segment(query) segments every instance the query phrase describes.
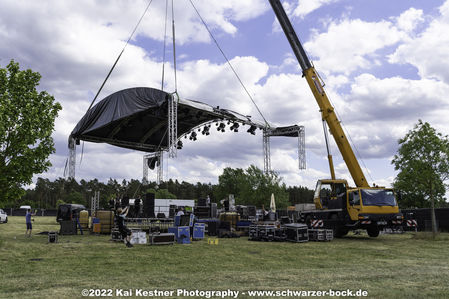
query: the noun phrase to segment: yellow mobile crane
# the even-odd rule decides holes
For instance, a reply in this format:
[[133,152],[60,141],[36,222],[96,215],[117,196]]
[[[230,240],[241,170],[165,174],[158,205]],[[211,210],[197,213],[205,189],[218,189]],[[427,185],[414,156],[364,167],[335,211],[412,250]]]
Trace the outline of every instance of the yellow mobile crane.
[[[394,191],[393,189],[378,187],[370,187],[348,141],[335,112],[325,92],[323,83],[307,56],[280,1],[276,0],[269,0],[271,5],[282,28],[303,71],[303,75],[306,79],[319,106],[322,117],[331,175],[331,179],[318,180],[314,196],[315,210],[301,211],[301,219],[310,226],[316,224],[333,229],[335,237],[341,237],[347,234],[349,230],[358,229],[366,229],[370,237],[377,237],[380,230],[387,226],[393,226],[401,224],[403,217],[399,210]],[[355,183],[356,187],[349,187],[346,180],[335,178],[334,168],[328,145],[326,123],[335,141],[341,154]]]

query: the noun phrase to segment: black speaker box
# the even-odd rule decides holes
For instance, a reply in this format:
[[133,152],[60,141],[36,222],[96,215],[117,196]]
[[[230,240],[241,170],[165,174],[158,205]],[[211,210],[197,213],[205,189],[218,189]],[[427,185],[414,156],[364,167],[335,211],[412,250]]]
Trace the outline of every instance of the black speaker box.
[[198,199],[198,205],[196,206],[203,207],[207,206],[207,199]]
[[174,218],[175,214],[176,216],[177,209],[177,205],[170,205],[169,208],[169,218]]
[[209,222],[207,223],[208,227],[208,235],[211,236],[216,236],[218,232],[218,222],[214,221],[213,222]]
[[129,204],[129,198],[128,196],[124,196],[121,201],[121,206],[124,207],[128,206]]
[[77,233],[77,224],[75,220],[70,220],[66,221],[61,221],[60,224],[60,230],[59,234],[62,235],[76,235]]
[[231,222],[227,221],[220,221],[219,228],[220,229],[229,230],[230,232],[231,228]]
[[248,216],[251,217],[256,217],[256,207],[254,206],[248,206]]
[[146,193],[143,202],[143,211],[144,217],[149,218],[155,218],[154,210],[155,206],[155,194],[153,193]]
[[210,217],[213,218],[217,218],[218,214],[217,216],[217,204],[215,203],[211,203],[210,208]]

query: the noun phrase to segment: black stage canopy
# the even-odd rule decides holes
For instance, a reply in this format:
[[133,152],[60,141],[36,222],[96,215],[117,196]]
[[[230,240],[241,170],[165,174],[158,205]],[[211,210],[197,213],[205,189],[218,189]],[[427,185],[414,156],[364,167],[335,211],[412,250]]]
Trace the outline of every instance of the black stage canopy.
[[[121,147],[149,152],[168,148],[168,101],[173,95],[157,89],[142,87],[121,90],[114,93],[105,98],[91,108],[77,124],[70,136],[77,141],[81,140],[93,142],[102,142]],[[179,99],[177,107],[177,135],[178,139],[198,127],[211,122],[228,121],[249,125],[254,128],[264,128],[266,124],[256,121],[252,121],[250,116],[245,116],[233,111],[212,106],[192,100]]]

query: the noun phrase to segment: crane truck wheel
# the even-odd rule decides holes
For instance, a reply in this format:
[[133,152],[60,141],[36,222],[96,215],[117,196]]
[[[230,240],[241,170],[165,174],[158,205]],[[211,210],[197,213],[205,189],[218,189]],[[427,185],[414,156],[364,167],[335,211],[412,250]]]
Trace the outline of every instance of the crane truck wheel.
[[311,221],[312,219],[310,215],[308,215],[305,219],[305,223],[309,229],[310,227],[311,229]]
[[369,236],[370,237],[378,237],[380,232],[379,228],[377,227],[372,227],[374,228],[369,228],[368,227],[367,232]]
[[[338,225],[334,225],[333,232],[334,237],[339,238],[344,237],[348,232],[348,230],[346,228],[337,226]],[[337,219],[338,221],[338,217],[337,214],[332,214],[330,218],[332,221],[333,219],[335,223]]]

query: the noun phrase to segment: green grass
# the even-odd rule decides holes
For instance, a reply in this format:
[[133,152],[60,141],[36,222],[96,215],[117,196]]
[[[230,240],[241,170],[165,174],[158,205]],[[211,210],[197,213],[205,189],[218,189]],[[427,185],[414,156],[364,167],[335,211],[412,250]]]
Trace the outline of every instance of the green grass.
[[374,239],[364,235],[352,235],[329,242],[285,243],[247,241],[246,236],[239,239],[220,239],[218,245],[208,245],[206,239],[186,245],[162,246],[137,245],[129,250],[123,243],[110,242],[107,235],[60,236],[58,244],[47,244],[47,236],[35,234],[39,232],[59,229],[54,217],[36,217],[32,238],[25,238],[25,217],[10,217],[8,224],[0,224],[0,298],[80,298],[82,289],[119,289],[174,290],[178,289],[199,290],[294,290],[368,290],[370,298],[447,298],[449,294],[449,238],[444,233],[435,241],[417,237],[412,233],[400,235],[382,235]]

